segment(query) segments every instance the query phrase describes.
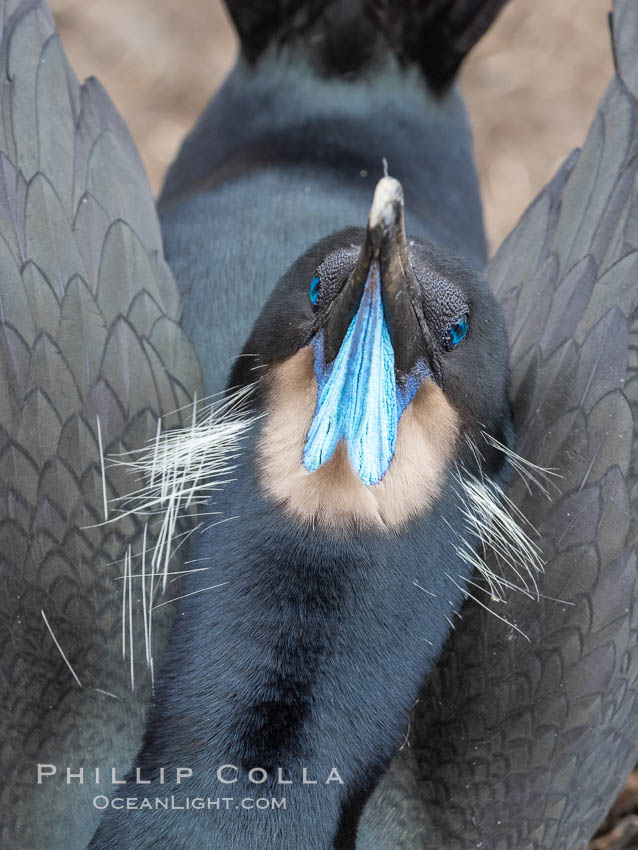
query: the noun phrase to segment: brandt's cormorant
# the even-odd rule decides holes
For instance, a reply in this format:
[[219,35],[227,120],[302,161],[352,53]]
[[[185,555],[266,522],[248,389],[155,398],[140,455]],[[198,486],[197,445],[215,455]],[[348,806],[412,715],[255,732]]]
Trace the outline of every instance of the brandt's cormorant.
[[[25,848],[360,848],[582,848],[636,759],[636,593],[634,431],[635,387],[638,9],[619,0],[612,26],[616,72],[582,151],[572,155],[528,211],[488,268],[469,129],[454,73],[502,4],[499,0],[386,4],[377,2],[228,4],[243,42],[237,68],[203,114],[168,174],[161,202],[162,236],[142,166],[122,121],[95,79],[78,87],[42,1],[1,3],[0,259],[3,266],[0,337],[3,601],[3,844]],[[162,530],[140,508],[111,523],[114,501],[132,491],[124,463],[103,461],[152,439],[167,452],[197,452],[198,422],[183,405],[224,389],[229,374],[226,413],[203,431],[213,445],[195,479],[161,476]],[[176,491],[214,490],[193,535],[175,511]],[[175,798],[169,810],[110,806],[115,798]],[[192,798],[233,798],[229,807],[179,808]],[[189,572],[183,587],[158,578],[170,554],[170,573]],[[162,442],[157,419],[185,429]],[[271,800],[267,811],[242,806],[243,798]],[[155,477],[164,454],[150,450]],[[165,528],[179,545],[166,549]]]

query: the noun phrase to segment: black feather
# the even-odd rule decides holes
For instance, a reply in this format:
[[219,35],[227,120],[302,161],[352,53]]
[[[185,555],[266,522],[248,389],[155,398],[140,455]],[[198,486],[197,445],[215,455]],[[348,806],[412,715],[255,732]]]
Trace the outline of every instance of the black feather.
[[325,74],[339,76],[359,75],[376,62],[381,62],[389,50],[403,66],[417,65],[435,91],[443,91],[451,84],[463,59],[491,24],[507,0],[430,0],[421,3],[386,0],[334,0],[327,2],[312,0],[280,0],[276,2],[248,3],[243,0],[228,0],[227,4],[241,39],[243,52],[249,62],[254,63],[270,48],[288,47],[301,50]]

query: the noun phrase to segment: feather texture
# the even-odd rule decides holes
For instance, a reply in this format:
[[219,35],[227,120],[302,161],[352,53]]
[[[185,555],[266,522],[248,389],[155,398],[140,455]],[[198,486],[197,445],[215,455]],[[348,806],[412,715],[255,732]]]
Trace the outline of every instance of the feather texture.
[[[3,643],[0,710],[3,733],[0,844],[26,850],[53,847],[84,848],[100,814],[91,805],[92,785],[53,781],[37,786],[37,762],[77,768],[109,763],[125,771],[140,742],[151,677],[143,662],[144,642],[141,595],[129,577],[131,638],[139,658],[132,692],[131,672],[121,659],[121,578],[125,553],[139,551],[144,525],[134,515],[115,525],[102,525],[105,501],[124,496],[133,485],[122,469],[112,468],[103,483],[100,444],[107,453],[138,448],[155,433],[157,419],[185,405],[201,384],[199,365],[179,324],[181,300],[163,257],[159,225],[148,181],[128,131],[99,83],[92,79],[80,86],[67,62],[46,4],[37,0],[0,3],[0,467],[0,550],[3,590],[0,600],[0,630]],[[173,611],[166,605],[153,619],[153,638],[159,655]],[[181,413],[165,420],[165,425],[181,423]],[[150,527],[148,546],[154,545],[156,531]]]

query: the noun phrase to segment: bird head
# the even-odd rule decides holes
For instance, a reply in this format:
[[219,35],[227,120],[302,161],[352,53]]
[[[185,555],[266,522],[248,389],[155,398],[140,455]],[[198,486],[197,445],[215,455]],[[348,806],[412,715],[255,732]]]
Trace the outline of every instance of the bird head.
[[[284,510],[311,522],[339,528],[354,523],[394,529],[427,512],[440,494],[447,470],[487,433],[497,442],[509,444],[511,431],[508,391],[508,344],[501,311],[484,278],[462,260],[420,239],[405,237],[403,189],[398,181],[386,175],[376,186],[366,228],[348,228],[321,240],[300,257],[278,283],[261,314],[231,376],[231,386],[243,385],[259,378],[263,422],[258,445],[259,476],[262,487]],[[493,460],[488,460],[488,473],[497,471]]]

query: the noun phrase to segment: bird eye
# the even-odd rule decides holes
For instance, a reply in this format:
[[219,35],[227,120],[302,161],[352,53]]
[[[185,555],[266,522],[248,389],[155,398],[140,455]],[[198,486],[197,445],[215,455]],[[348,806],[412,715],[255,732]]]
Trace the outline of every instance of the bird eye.
[[467,335],[469,327],[469,316],[466,314],[454,322],[449,328],[444,338],[445,343],[449,349],[455,348]]
[[317,303],[320,292],[321,287],[319,277],[315,276],[312,280],[310,284],[309,290],[309,294],[310,300],[313,306]]

